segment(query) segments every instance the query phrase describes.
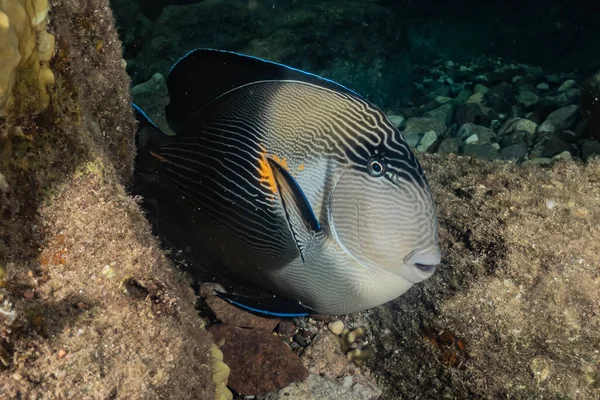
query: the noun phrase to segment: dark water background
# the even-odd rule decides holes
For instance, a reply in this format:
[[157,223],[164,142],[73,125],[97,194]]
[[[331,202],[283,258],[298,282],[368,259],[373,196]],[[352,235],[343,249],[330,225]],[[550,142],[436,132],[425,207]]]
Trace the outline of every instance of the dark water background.
[[366,95],[382,107],[393,106],[410,97],[410,83],[421,78],[415,66],[438,59],[459,61],[484,55],[498,56],[511,60],[540,66],[546,70],[588,72],[600,66],[600,33],[597,17],[600,6],[595,0],[573,1],[556,0],[542,1],[441,1],[381,0],[377,1],[265,0],[158,0],[113,0],[113,5],[125,49],[128,70],[137,84],[147,80],[156,72],[166,73],[171,64],[187,51],[197,47],[209,47],[250,53],[313,71],[335,79]]

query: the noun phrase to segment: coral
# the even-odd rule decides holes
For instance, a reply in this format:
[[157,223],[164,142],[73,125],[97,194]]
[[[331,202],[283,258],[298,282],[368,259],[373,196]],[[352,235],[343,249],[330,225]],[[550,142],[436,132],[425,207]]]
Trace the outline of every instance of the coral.
[[345,353],[348,359],[358,366],[362,366],[364,362],[370,359],[374,356],[373,349],[366,345],[362,345],[361,340],[366,337],[367,333],[364,327],[359,327],[351,330],[346,328],[342,331],[341,338],[341,349],[343,353]]
[[49,63],[54,53],[55,47],[55,39],[53,35],[47,32],[47,17],[49,9],[48,0],[7,0],[0,3],[0,61],[0,113],[0,117],[7,116],[9,111],[18,115],[41,112],[49,105],[50,97],[47,91],[47,86],[55,84],[55,77],[49,67]]
[[228,378],[230,373],[230,369],[223,361],[223,354],[219,348],[215,345],[212,346],[211,351],[213,357],[214,363],[214,367],[213,378],[216,388],[216,400],[230,400],[234,397],[231,392],[227,387]]

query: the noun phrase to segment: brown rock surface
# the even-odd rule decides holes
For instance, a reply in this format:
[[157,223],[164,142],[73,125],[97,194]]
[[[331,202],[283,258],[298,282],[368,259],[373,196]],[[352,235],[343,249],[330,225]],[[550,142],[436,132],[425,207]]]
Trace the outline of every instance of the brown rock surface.
[[277,337],[262,330],[254,329],[245,329],[221,323],[210,328],[209,332],[223,353],[225,362],[231,369],[229,381],[229,386],[238,393],[244,395],[256,395],[278,390],[291,383],[303,381],[308,376],[308,372],[297,355],[292,352],[290,348]]
[[224,300],[216,296],[211,296],[206,299],[206,303],[215,314],[218,319],[224,323],[243,328],[249,328],[260,329],[268,332],[272,332],[281,320],[278,318],[267,318],[258,316],[244,311],[230,304]]

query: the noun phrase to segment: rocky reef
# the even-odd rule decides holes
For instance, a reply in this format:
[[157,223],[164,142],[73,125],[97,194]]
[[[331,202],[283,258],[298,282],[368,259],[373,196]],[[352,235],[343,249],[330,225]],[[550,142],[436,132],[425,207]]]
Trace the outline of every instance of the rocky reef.
[[212,343],[194,309],[194,295],[187,278],[171,266],[160,250],[135,199],[125,192],[133,170],[135,124],[130,106],[129,81],[122,56],[122,50],[107,0],[46,1],[42,0],[7,0],[0,5],[0,397],[8,399],[27,398],[214,398],[213,366],[219,366],[218,355],[211,350]]
[[[1,398],[172,398],[343,399],[362,400],[409,398],[595,398],[600,391],[600,291],[598,227],[600,203],[599,81],[594,62],[584,53],[595,34],[584,27],[585,42],[573,40],[575,19],[565,18],[565,5],[557,1],[540,19],[536,38],[561,38],[553,42],[566,58],[554,63],[545,43],[528,55],[523,45],[510,56],[480,55],[489,50],[500,52],[531,29],[532,4],[519,17],[502,10],[486,19],[493,5],[470,2],[474,20],[452,14],[451,4],[378,1],[325,2],[241,2],[226,0],[114,1],[120,39],[107,0],[6,0],[0,4],[0,384]],[[319,316],[289,320],[267,319],[245,313],[211,295],[211,291],[178,268],[153,234],[136,196],[131,196],[135,127],[130,106],[130,73],[135,84],[131,94],[166,131],[163,109],[169,100],[163,82],[171,64],[193,47],[214,47],[251,53],[325,75],[358,90],[380,105],[418,153],[438,206],[443,262],[434,276],[391,303],[356,315],[339,317]],[[501,35],[500,18],[512,20],[510,40]],[[509,10],[516,2],[502,2]]]

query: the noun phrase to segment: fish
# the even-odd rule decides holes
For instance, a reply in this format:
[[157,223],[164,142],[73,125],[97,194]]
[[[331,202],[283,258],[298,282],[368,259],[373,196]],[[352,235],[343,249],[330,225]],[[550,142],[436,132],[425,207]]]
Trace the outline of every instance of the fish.
[[402,134],[379,108],[354,91],[336,82],[302,70],[260,58],[228,51],[202,48],[189,52],[170,69],[167,81],[170,103],[165,109],[167,120],[175,135],[165,135],[140,108],[134,105],[138,124],[136,168],[159,178],[167,192],[174,196],[193,232],[196,243],[210,249],[215,259],[236,275],[274,294],[259,298],[219,292],[220,297],[248,311],[285,317],[313,314],[345,315],[376,307],[399,297],[415,284],[432,276],[441,260],[435,202],[422,167]]

